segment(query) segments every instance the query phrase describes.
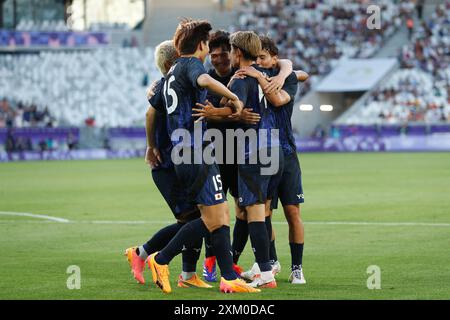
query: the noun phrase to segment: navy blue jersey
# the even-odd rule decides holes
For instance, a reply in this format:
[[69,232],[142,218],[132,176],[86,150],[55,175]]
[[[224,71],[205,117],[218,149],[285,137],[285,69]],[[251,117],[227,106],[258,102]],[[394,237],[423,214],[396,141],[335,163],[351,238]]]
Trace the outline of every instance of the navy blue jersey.
[[[167,126],[170,137],[176,129],[185,129],[189,131],[191,135],[191,142],[187,141],[187,146],[193,146],[194,142],[194,122],[196,119],[192,117],[192,108],[195,107],[197,102],[205,103],[207,91],[197,85],[197,81],[198,77],[207,73],[202,63],[198,58],[192,57],[182,57],[177,59],[175,63],[169,71],[167,75],[163,93],[165,100],[167,115]],[[177,139],[171,138],[173,146],[177,145],[181,141],[174,141]],[[207,129],[204,121],[202,122],[203,130]]]
[[155,147],[159,149],[161,154],[162,162],[159,166],[152,169],[155,170],[167,168],[174,166],[171,160],[171,154],[172,146],[169,135],[167,130],[166,113],[163,92],[164,83],[165,79],[163,78],[157,82],[154,91],[155,95],[149,100],[149,104],[157,110],[156,116],[155,127]]
[[[275,128],[275,120],[271,110],[269,110],[267,101],[257,79],[251,77],[247,77],[243,79],[234,79],[229,89],[238,96],[239,100],[243,102],[245,108],[253,109],[252,112],[257,113],[262,117],[259,123],[254,125],[242,124],[240,126],[244,128],[265,129],[270,129]],[[252,67],[270,76],[271,74],[271,70],[262,68],[255,64]]]
[[[287,92],[291,99],[289,103],[278,108],[273,106],[269,103],[270,108],[273,112],[275,116],[276,122],[276,126],[279,130],[279,140],[284,153],[287,154],[291,154],[296,152],[296,145],[292,130],[292,124],[291,119],[293,111],[295,97],[297,93],[298,87],[298,81],[295,73],[293,71],[286,80],[284,85],[282,89]],[[278,70],[274,70],[272,74],[278,74]]]
[[[207,126],[209,128],[213,128],[221,130],[223,133],[227,129],[234,129],[238,126],[235,122],[231,121],[208,121]],[[228,85],[232,77],[237,70],[233,68],[229,75],[222,77],[218,75],[214,68],[213,68],[208,71],[208,73],[211,77],[226,86]],[[208,91],[207,96],[207,100],[216,107],[220,107],[220,102],[223,97],[215,94],[215,93]]]
[[[236,70],[232,69],[229,75],[223,77],[219,76],[214,68],[213,68],[208,71],[209,75],[214,79],[218,81],[224,85],[225,86],[227,86],[230,81]],[[222,97],[212,92],[208,91],[207,94],[207,100],[208,100],[216,107],[220,107],[220,101]]]
[[[247,77],[243,79],[234,79],[229,89],[238,96],[239,100],[243,102],[244,108],[248,108],[252,109],[252,112],[259,114],[261,118],[259,123],[253,125],[240,123],[240,127],[245,130],[248,129],[256,129],[254,130],[266,129],[268,134],[268,141],[270,144],[270,130],[276,128],[276,123],[274,113],[268,106],[268,102],[267,102],[262,89],[259,84],[257,79],[251,77]],[[268,74],[270,77],[271,73],[270,70],[259,67],[255,64],[253,67],[259,71]],[[253,151],[248,149],[249,145],[246,145],[246,156]],[[266,146],[270,148],[270,145]],[[259,138],[258,143],[259,145]]]

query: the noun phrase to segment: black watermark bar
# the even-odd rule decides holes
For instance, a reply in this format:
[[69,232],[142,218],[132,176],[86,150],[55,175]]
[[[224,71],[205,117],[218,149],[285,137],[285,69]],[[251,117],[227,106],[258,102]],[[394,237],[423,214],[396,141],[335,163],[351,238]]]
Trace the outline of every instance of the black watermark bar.
[[404,316],[417,316],[431,310],[435,313],[448,311],[450,304],[450,300],[429,300],[425,301],[405,300],[393,300],[389,301],[383,300],[348,300],[344,301],[334,300],[211,300],[206,301],[196,300],[157,300],[129,301],[77,300],[33,301],[13,300],[11,301],[0,301],[0,308],[5,313],[11,311],[15,316],[24,315],[30,315],[34,318],[40,315],[47,317],[54,316],[61,318],[68,316],[73,319],[83,319],[96,313],[103,319],[109,316],[127,319],[138,316],[149,320],[158,319],[243,319],[249,320],[256,319],[303,319],[312,315],[316,318],[328,316],[335,318],[339,316],[354,317],[359,319],[376,318],[384,318],[393,312],[399,312]]

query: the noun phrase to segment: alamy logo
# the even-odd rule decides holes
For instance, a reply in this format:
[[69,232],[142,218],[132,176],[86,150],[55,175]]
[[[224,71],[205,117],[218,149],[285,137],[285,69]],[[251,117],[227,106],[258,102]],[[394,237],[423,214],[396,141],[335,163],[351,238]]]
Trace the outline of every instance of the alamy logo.
[[381,270],[379,266],[375,265],[372,265],[367,268],[366,272],[370,275],[367,280],[367,288],[371,290],[376,289],[381,289]]
[[[171,136],[171,140],[176,143],[171,152],[171,160],[175,165],[184,164],[234,164],[237,160],[236,164],[256,164],[261,165],[261,175],[273,175],[277,173],[279,169],[279,129],[260,129],[258,130],[250,128],[245,130],[241,129],[226,129],[225,138],[221,131],[216,129],[209,129],[203,132],[202,123],[195,123],[194,128],[193,137],[189,130],[182,128],[174,130]],[[226,159],[224,159],[224,150],[226,155]]]
[[375,5],[370,5],[367,9],[367,14],[371,14],[368,18],[366,24],[367,28],[370,30],[375,30],[373,29],[380,30],[381,28],[381,10],[379,6]]
[[71,275],[67,278],[66,285],[66,287],[70,290],[74,290],[74,289],[78,290],[81,289],[81,271],[79,266],[75,265],[72,265],[67,268],[66,273]]

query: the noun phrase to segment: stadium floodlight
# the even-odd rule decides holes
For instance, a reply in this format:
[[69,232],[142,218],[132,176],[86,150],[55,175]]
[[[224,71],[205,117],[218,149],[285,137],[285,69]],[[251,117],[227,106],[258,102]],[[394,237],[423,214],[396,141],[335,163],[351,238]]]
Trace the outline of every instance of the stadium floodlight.
[[329,112],[333,111],[333,106],[331,105],[321,105],[320,108],[320,110],[325,112]]
[[299,107],[300,111],[311,111],[313,110],[313,106],[309,104],[301,104]]

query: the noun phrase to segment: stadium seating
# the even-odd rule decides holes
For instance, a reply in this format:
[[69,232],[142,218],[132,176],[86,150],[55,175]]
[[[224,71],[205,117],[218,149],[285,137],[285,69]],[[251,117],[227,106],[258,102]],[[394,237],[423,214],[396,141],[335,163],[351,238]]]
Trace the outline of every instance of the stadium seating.
[[401,16],[407,14],[415,6],[400,6],[389,0],[375,1],[381,8],[383,15],[381,30],[370,30],[366,27],[367,15],[367,1],[332,0],[308,1],[290,0],[286,1],[268,0],[243,0],[238,17],[238,23],[232,30],[253,30],[260,34],[267,34],[274,39],[279,47],[282,56],[291,59],[294,63],[295,68],[306,70],[312,75],[321,76],[330,72],[340,58],[367,58],[373,56],[387,38],[395,32],[402,22]]
[[0,55],[0,97],[7,97],[11,100],[41,106],[48,106],[49,113],[56,118],[59,126],[78,126],[83,125],[88,117],[95,118],[95,125],[112,127],[142,125],[147,105],[145,95],[148,79],[157,80],[160,76],[153,62],[153,50],[148,48],[142,52],[135,48],[111,48],[98,50],[78,51],[44,52],[37,54]]
[[422,122],[429,123],[450,122],[450,0],[445,3],[438,7],[432,17],[415,31],[412,42],[403,48],[399,58],[401,69],[396,72],[385,82],[370,94],[363,107],[346,119],[345,124],[365,124],[380,123],[399,124],[409,122]]
[[17,31],[44,31],[61,32],[70,31],[64,21],[60,20],[59,21],[45,20],[39,23],[36,22],[31,20],[21,20],[18,24],[16,28]]

